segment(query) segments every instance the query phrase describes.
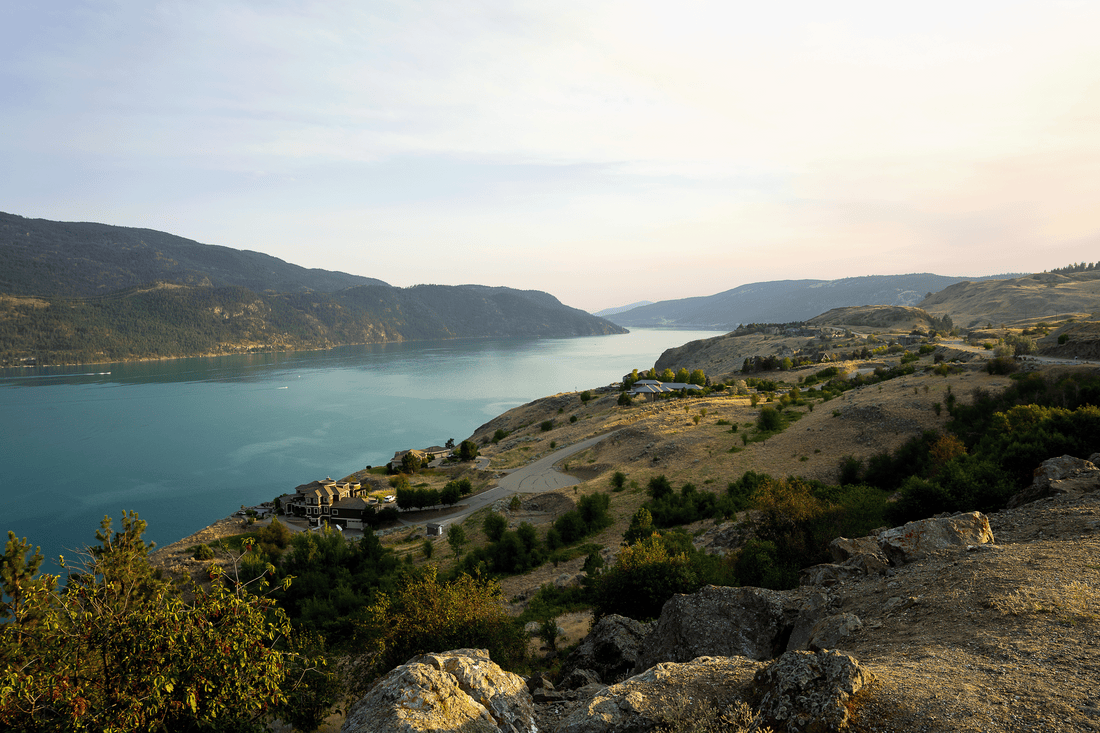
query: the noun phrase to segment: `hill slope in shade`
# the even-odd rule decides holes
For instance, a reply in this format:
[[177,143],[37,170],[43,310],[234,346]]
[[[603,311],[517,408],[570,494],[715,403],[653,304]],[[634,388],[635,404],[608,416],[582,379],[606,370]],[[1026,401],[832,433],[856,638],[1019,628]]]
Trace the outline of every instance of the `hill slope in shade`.
[[200,243],[160,231],[92,223],[61,222],[27,218],[0,212],[0,292],[18,295],[46,295],[76,297],[98,295],[157,282],[199,286],[241,286],[253,291],[289,292],[306,291],[332,292],[357,285],[386,285],[381,280],[325,270],[304,268],[262,253]]
[[1100,270],[1067,274],[1039,273],[1011,279],[956,283],[923,300],[919,306],[933,315],[949,315],[957,326],[964,328],[1038,321],[1045,319],[1056,320],[1068,315],[1088,315],[1100,310]]
[[267,255],[199,243],[162,232],[88,223],[68,223],[29,219],[0,213],[0,365],[79,363],[279,350],[330,348],[338,345],[455,338],[568,337],[624,333],[624,328],[564,304],[545,292],[473,285],[396,288],[376,279],[296,266]]
[[789,280],[752,283],[710,296],[663,301],[622,313],[609,315],[608,319],[622,326],[662,326],[682,328],[711,328],[719,330],[732,330],[742,323],[781,323],[803,321],[838,307],[872,305],[914,306],[927,296],[953,284],[963,282],[965,278],[922,273],[917,274],[857,277],[834,280]]

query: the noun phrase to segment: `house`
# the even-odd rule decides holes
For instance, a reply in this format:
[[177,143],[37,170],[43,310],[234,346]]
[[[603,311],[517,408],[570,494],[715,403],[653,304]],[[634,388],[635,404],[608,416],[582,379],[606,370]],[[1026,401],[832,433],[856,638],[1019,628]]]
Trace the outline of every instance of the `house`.
[[648,402],[656,399],[658,394],[664,393],[677,392],[684,390],[691,392],[701,392],[703,388],[698,385],[685,383],[669,382],[664,383],[654,380],[641,380],[635,382],[630,391],[631,396],[642,395]]
[[426,524],[426,532],[427,536],[442,536],[444,533],[444,524],[430,522]]
[[333,512],[340,502],[349,499],[357,499],[366,504],[367,500],[361,497],[363,490],[360,482],[337,482],[330,478],[319,481],[315,481],[296,487],[295,494],[287,498],[283,503],[283,511],[287,514],[306,518],[315,526],[335,516]]

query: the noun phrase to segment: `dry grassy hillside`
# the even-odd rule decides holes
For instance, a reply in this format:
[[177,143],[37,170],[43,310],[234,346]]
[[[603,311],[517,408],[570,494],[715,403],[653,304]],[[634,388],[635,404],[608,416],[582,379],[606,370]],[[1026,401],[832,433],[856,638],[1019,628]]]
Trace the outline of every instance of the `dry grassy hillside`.
[[1098,310],[1100,303],[1100,272],[1092,271],[1069,274],[1041,273],[1011,280],[996,280],[960,283],[949,287],[925,299],[917,305],[933,315],[949,315],[960,328],[971,328],[989,324],[997,325],[1001,324],[1010,325],[1028,322],[1063,320],[1070,317],[1085,317]]
[[927,311],[916,307],[876,305],[837,308],[808,320],[807,324],[813,326],[831,326],[840,328],[867,329],[880,329],[890,332],[907,333],[914,329],[930,330],[932,323],[932,319]]

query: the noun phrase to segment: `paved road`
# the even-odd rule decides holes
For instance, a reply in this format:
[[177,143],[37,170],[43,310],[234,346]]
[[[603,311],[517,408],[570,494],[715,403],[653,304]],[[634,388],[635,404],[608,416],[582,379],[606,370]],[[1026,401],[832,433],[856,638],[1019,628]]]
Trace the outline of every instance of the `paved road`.
[[486,506],[515,493],[541,493],[578,484],[580,480],[559,471],[554,465],[569,457],[586,449],[616,434],[616,432],[604,434],[561,449],[526,466],[511,471],[499,480],[497,486],[471,497],[469,501],[455,509],[454,513],[444,517],[438,517],[434,520],[445,525],[458,521]]

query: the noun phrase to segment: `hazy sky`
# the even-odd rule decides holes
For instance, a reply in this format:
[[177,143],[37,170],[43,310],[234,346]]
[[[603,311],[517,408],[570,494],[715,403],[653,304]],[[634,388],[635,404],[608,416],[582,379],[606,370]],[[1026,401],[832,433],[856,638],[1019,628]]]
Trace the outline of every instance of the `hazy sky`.
[[156,228],[208,243],[265,252],[297,264],[377,277],[395,285],[480,283],[547,290],[568,304],[593,311],[630,302],[710,294],[758,280],[924,272],[961,276],[1039,270],[1100,257],[1100,3],[1044,1],[805,2],[536,0],[299,2],[214,0],[87,2],[0,0],[0,210],[25,216]]

